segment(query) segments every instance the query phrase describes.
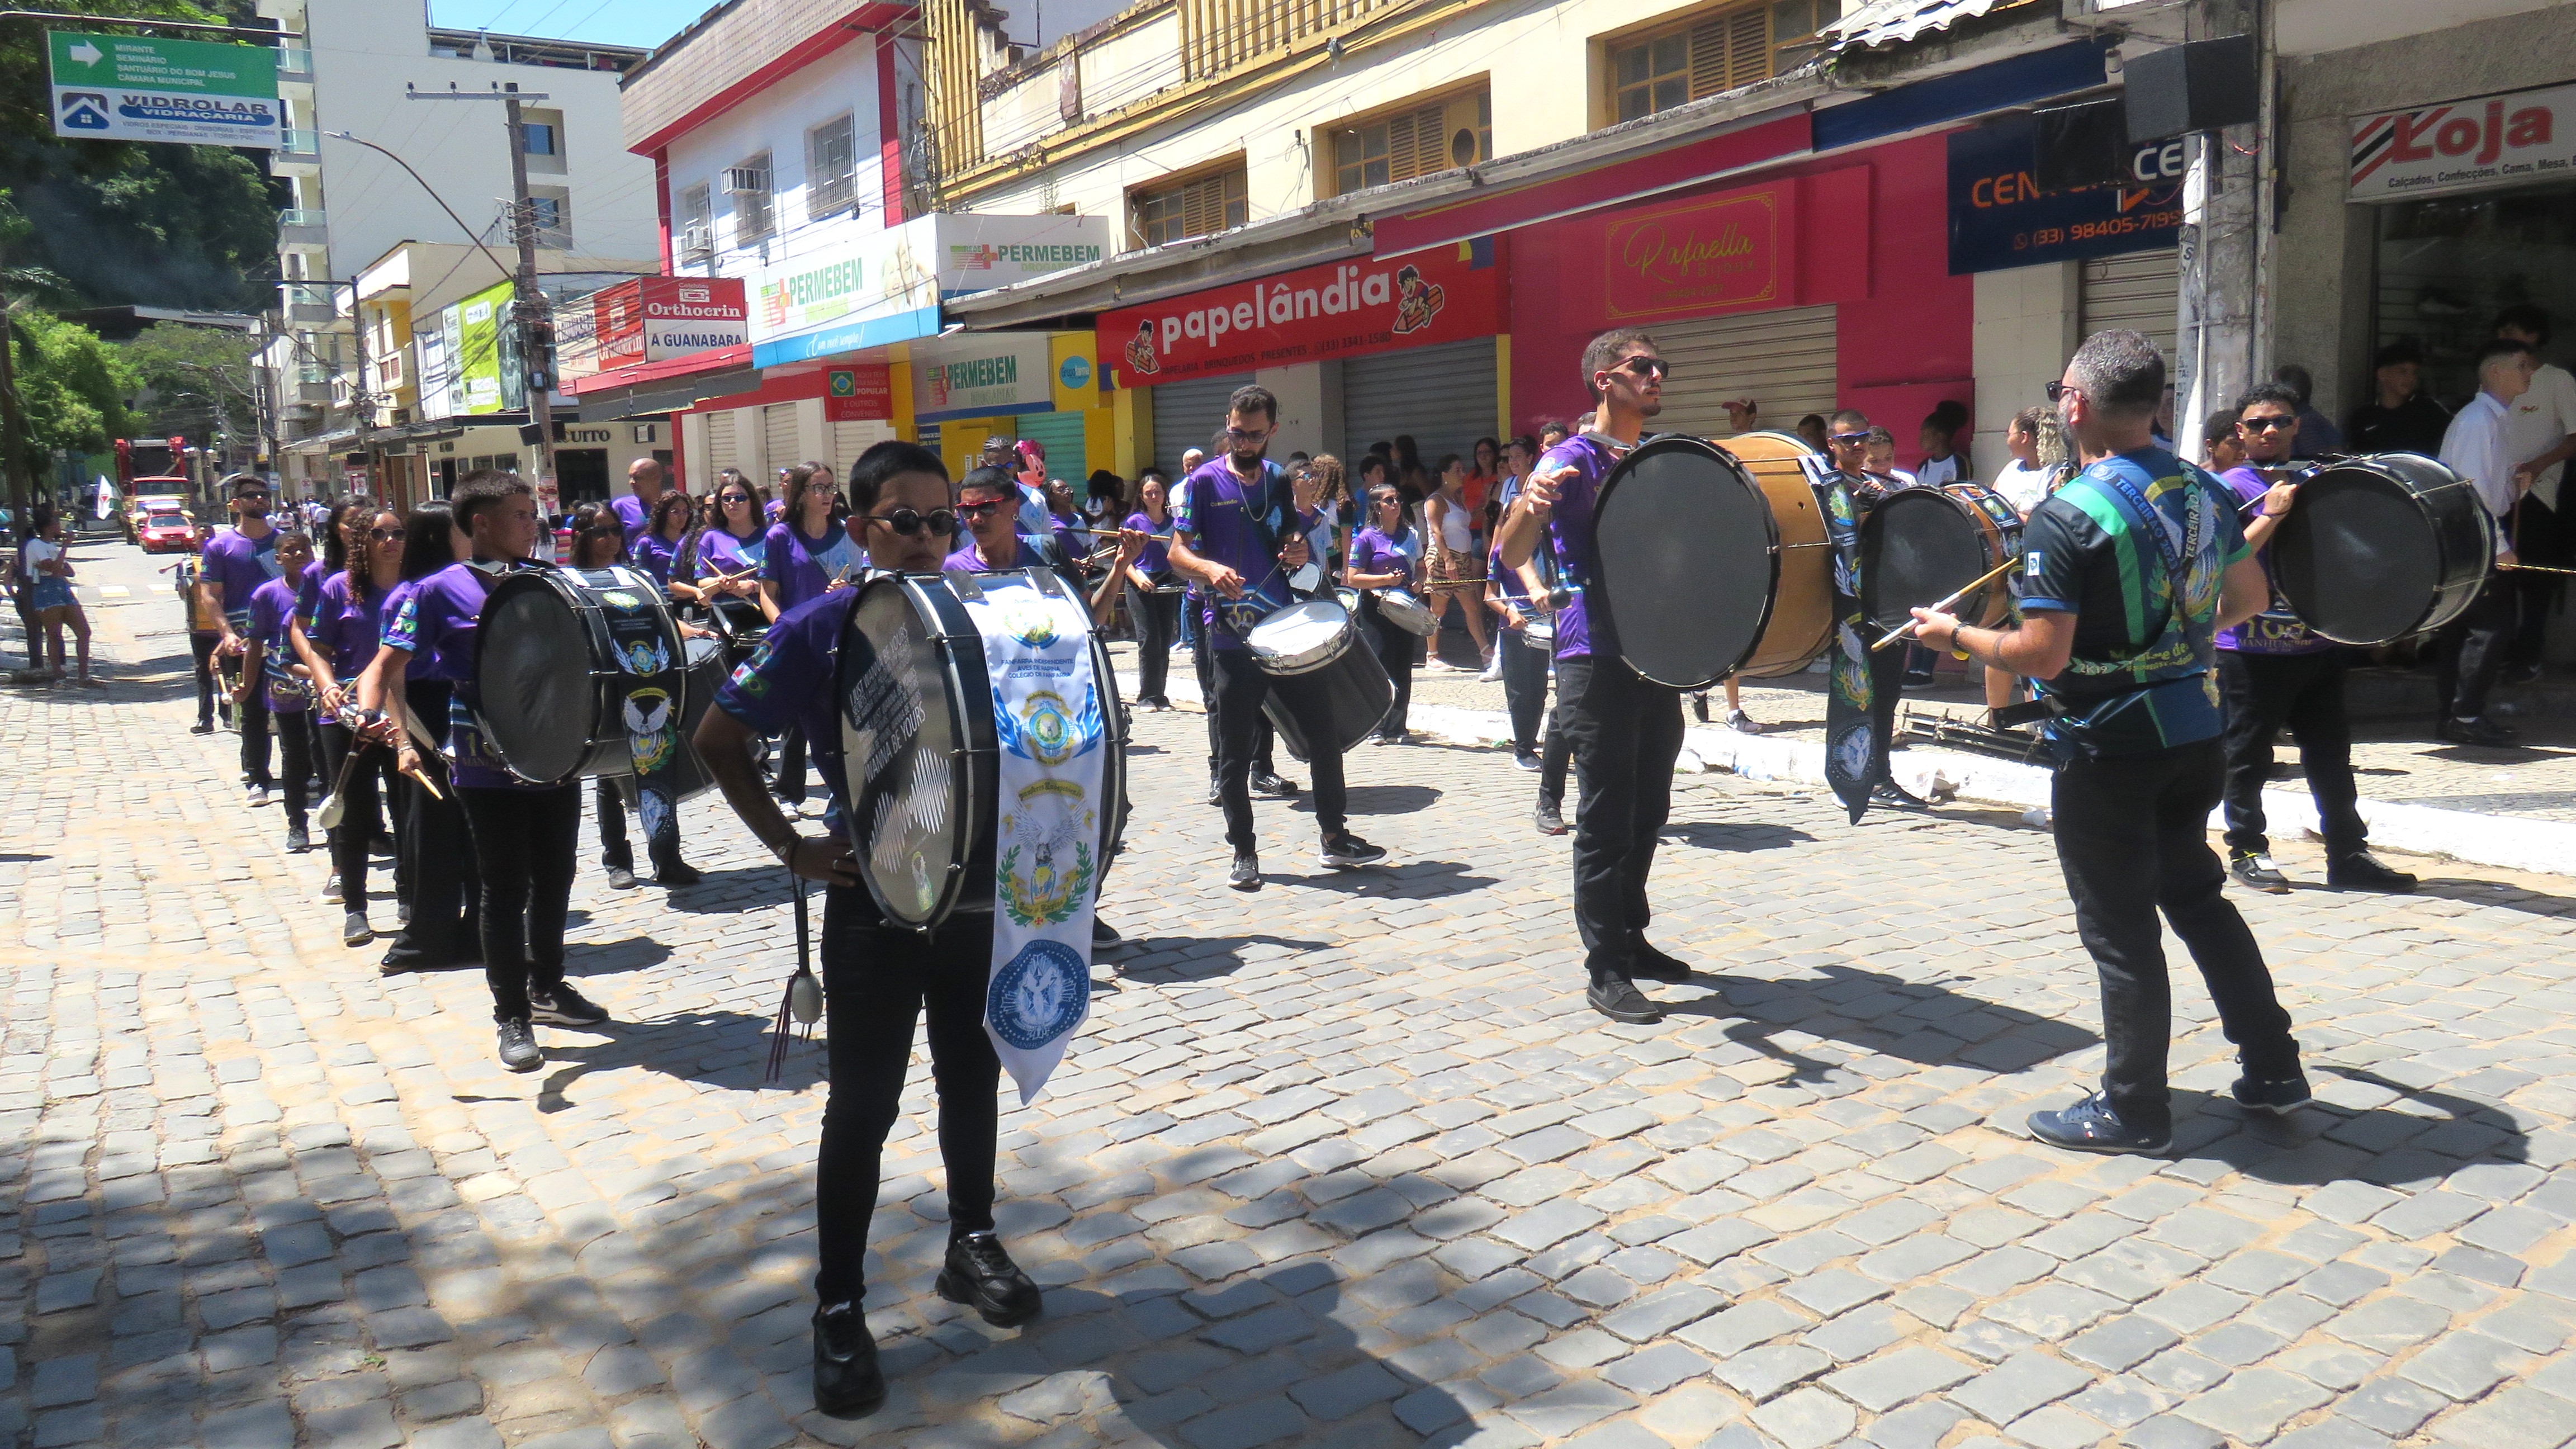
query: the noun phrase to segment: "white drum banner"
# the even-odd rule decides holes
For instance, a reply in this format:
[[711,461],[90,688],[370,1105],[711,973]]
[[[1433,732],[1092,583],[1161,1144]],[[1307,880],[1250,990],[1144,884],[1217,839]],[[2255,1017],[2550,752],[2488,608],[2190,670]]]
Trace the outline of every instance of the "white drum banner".
[[985,644],[998,748],[995,854],[994,940],[985,1027],[1025,1106],[1039,1092],[1088,1014],[1094,899],[1103,861],[1095,859],[1102,812],[1117,805],[1102,798],[1104,729],[1101,683],[1094,677],[1089,618],[1075,601],[1020,583],[986,579],[982,598],[965,603]]

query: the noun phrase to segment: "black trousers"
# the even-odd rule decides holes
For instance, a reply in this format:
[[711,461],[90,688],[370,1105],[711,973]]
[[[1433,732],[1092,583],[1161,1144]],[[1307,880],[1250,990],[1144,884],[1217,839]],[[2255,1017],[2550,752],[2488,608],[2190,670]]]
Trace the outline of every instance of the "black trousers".
[[2220,740],[2209,740],[2147,755],[2075,760],[2054,776],[2052,799],[2056,848],[2075,912],[2078,935],[2097,964],[2107,1055],[2103,1086],[2113,1108],[2127,1125],[2153,1133],[2168,1129],[2172,1118],[2167,1082],[2171,989],[2158,920],[2159,910],[2186,945],[2248,1074],[2284,1077],[2297,1069],[2297,1047],[2256,942],[2234,905],[2223,896],[2224,870],[2206,840],[2206,818],[2220,796],[2224,754]]
[[2489,579],[2464,614],[2443,630],[2437,669],[2437,690],[2448,718],[2474,719],[2483,715],[2491,689],[2506,663],[2516,619],[2518,575],[2501,572]]
[[[627,826],[627,812],[623,790],[616,781],[603,776],[595,781],[594,799],[602,850],[602,868],[633,870],[634,859]],[[647,833],[648,858],[656,873],[680,861],[679,831],[675,811],[665,817],[659,830]]]
[[[1191,642],[1195,674],[1205,713],[1209,747],[1208,761],[1211,781],[1215,781],[1221,773],[1222,735],[1216,703],[1217,693],[1213,656],[1218,652],[1211,647],[1203,619]],[[1275,731],[1265,716],[1258,718],[1253,747],[1253,774],[1275,775]]]
[[1377,731],[1379,738],[1401,738],[1407,729],[1417,636],[1391,622],[1379,608],[1374,594],[1363,594],[1361,608],[1363,624],[1393,687],[1393,702]]
[[773,792],[778,799],[793,804],[801,804],[806,798],[807,774],[807,744],[800,729],[790,728],[782,737],[776,756],[772,786]]
[[1171,649],[1177,635],[1181,594],[1140,590],[1131,585],[1126,588],[1127,605],[1134,624],[1139,654],[1139,701],[1165,702]]
[[2286,725],[2295,737],[2330,859],[2365,849],[2367,832],[2357,809],[2358,794],[2351,761],[2351,731],[2345,704],[2346,657],[2340,649],[2305,655],[2263,655],[2221,649],[2216,656],[2226,712],[2224,802],[2227,844],[2234,852],[2259,854],[2269,851],[2262,791],[2273,764],[2275,732]]
[[1320,743],[1335,738],[1328,708],[1310,680],[1296,677],[1273,677],[1259,670],[1247,649],[1211,650],[1213,719],[1219,732],[1218,783],[1230,844],[1239,852],[1254,850],[1256,841],[1248,781],[1270,733],[1261,706],[1276,689],[1309,741],[1316,742],[1310,766],[1317,824],[1327,840],[1342,833],[1346,824],[1346,799],[1342,755]]
[[[2542,663],[2548,621],[2564,591],[2564,577],[2536,572],[2513,574],[2519,617],[2509,652],[2512,664],[2530,667]],[[2542,502],[2536,494],[2526,494],[2518,505],[2518,516],[2511,525],[2519,562],[2550,567],[2567,567],[2572,561],[2566,516]],[[2561,492],[2562,503],[2570,495]]]
[[[344,786],[342,823],[329,833],[335,870],[341,879],[344,910],[364,911],[369,899],[367,875],[372,840],[380,829],[380,800],[393,798],[399,787],[390,750],[370,745]],[[338,781],[339,771],[356,739],[352,731],[333,722],[321,726],[323,772],[326,790]],[[405,895],[399,883],[408,875],[408,860],[397,845],[397,896]]]
[[579,786],[568,784],[544,789],[470,788],[458,790],[475,844],[482,877],[480,934],[496,1021],[529,1016],[529,988],[547,989],[563,981],[564,934],[576,861],[580,807]]
[[[481,871],[458,793],[442,763],[424,758],[420,767],[442,793],[433,797],[417,783],[405,778],[398,793],[399,853],[409,868],[409,919],[387,959],[393,963],[438,966],[474,959],[479,953]],[[408,681],[405,700],[414,717],[431,728],[447,720],[450,685],[444,681]]]
[[1541,726],[1546,725],[1548,745],[1556,745],[1557,730],[1545,711],[1548,703],[1548,667],[1553,644],[1531,644],[1520,631],[1505,631],[1502,646],[1502,677],[1516,754],[1526,756],[1541,750]]
[[272,786],[270,732],[271,714],[263,685],[254,679],[244,698],[235,705],[239,733],[242,776],[245,785]]
[[899,1112],[917,1024],[927,1011],[929,1054],[938,1103],[937,1133],[946,1174],[951,1235],[992,1230],[1000,1065],[983,1024],[994,918],[988,913],[956,914],[930,935],[885,927],[864,888],[832,886],[826,892],[821,950],[830,1079],[819,1148],[816,1209],[819,1301],[828,1304],[862,1297],[868,1230],[879,1190],[883,1144]]
[[[220,644],[220,634],[214,631],[190,630],[193,676],[197,707],[197,724],[211,727],[215,718],[215,673],[213,665],[213,653]],[[30,636],[31,658],[37,635],[31,631]]]
[[[306,825],[311,804],[309,782],[314,772],[315,738],[309,710],[274,712],[282,776],[285,818],[291,828]],[[264,690],[255,690],[254,694],[264,696]]]
[[1557,720],[1571,750],[1580,794],[1572,849],[1574,910],[1589,969],[1596,974],[1621,972],[1651,917],[1646,887],[1661,829],[1669,817],[1673,770],[1685,733],[1679,691],[1645,681],[1617,657],[1597,655],[1557,660]]

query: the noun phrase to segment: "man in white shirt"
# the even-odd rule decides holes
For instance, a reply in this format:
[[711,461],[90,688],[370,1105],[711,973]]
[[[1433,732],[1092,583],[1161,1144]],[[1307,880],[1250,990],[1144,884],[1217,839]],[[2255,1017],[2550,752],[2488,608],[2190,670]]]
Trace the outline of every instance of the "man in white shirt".
[[[2522,464],[2510,445],[2510,409],[2529,390],[2535,358],[2525,342],[2499,338],[2481,348],[2476,367],[2481,390],[2453,419],[2445,435],[2439,460],[2473,487],[2502,529],[2522,489]],[[2441,738],[2457,743],[2493,746],[2511,742],[2516,732],[2483,718],[2487,696],[2503,667],[2516,612],[2513,575],[2492,575],[2465,613],[2443,632],[2437,687],[2444,711],[2436,729]],[[2513,561],[2510,544],[2500,551],[2500,563]]]
[[[2576,549],[2560,499],[2566,460],[2576,455],[2576,377],[2557,365],[2543,362],[2535,367],[2530,388],[2509,410],[2509,457],[2520,462],[2517,472],[2526,491],[2512,529],[2517,553],[2525,563],[2562,568],[2576,562]],[[2504,678],[2509,682],[2525,682],[2538,676],[2548,620],[2563,590],[2560,577],[2533,571],[2515,577],[2520,614]],[[2502,310],[2494,325],[2496,337],[2528,344],[2536,358],[2546,350],[2552,330],[2549,315],[2536,305],[2520,304]]]

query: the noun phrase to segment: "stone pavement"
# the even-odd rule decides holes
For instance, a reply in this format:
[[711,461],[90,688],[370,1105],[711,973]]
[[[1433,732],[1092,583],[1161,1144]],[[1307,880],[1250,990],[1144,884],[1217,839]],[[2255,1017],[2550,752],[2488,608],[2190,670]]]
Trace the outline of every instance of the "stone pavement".
[[1527,830],[1528,780],[1492,752],[1373,747],[1353,754],[1355,825],[1397,852],[1391,868],[1345,875],[1316,869],[1303,811],[1261,806],[1269,888],[1246,900],[1222,889],[1197,715],[1139,717],[1136,827],[1104,909],[1143,949],[1098,971],[1095,1015],[1048,1094],[1003,1116],[1003,1231],[1049,1290],[1046,1318],[995,1332],[930,1292],[945,1225],[922,1071],[890,1147],[867,1301],[895,1386],[880,1417],[847,1425],[811,1415],[805,1361],[819,1050],[800,1047],[780,1088],[756,1078],[791,941],[782,880],[712,800],[691,806],[687,846],[705,885],[613,895],[585,862],[572,968],[620,1020],[600,1032],[541,1031],[550,1066],[526,1078],[496,1068],[478,973],[381,978],[316,897],[322,860],[283,854],[276,815],[240,806],[224,737],[192,738],[168,597],[141,589],[96,609],[121,681],[108,692],[0,691],[10,837],[0,858],[0,988],[9,1000],[0,1099],[0,1444],[408,1446],[1139,1445],[1579,1445],[1586,1449],[2018,1445],[2557,1446],[2576,1436],[2576,1191],[2557,1171],[2576,1154],[2567,881],[2447,868],[2411,900],[2313,892],[2243,899],[2307,1044],[2322,1104],[2285,1122],[2247,1122],[2225,1104],[2226,1050],[2196,984],[2178,989],[2179,1155],[2170,1161],[2087,1158],[2033,1146],[2018,1125],[2030,1105],[2064,1101],[2100,1062],[2092,974],[2066,928],[2047,837],[1992,811],[1847,824],[1812,795],[1717,775],[1684,781],[1657,879],[1658,938],[1707,968],[1655,1027],[1614,1026],[1584,1009],[1564,905],[1565,843]]

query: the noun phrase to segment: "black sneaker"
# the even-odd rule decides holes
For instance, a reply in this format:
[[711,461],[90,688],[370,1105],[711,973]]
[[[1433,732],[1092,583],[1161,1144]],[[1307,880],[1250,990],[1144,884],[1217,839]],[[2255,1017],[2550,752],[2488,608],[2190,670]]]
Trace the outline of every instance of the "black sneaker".
[[362,909],[346,911],[344,918],[344,944],[352,948],[366,945],[374,939],[366,912]]
[[1528,772],[1537,772],[1543,769],[1543,762],[1540,756],[1534,753],[1516,752],[1514,758],[1515,767]]
[[1228,871],[1226,883],[1230,888],[1240,891],[1257,891],[1262,885],[1261,875],[1257,857],[1253,852],[1238,852],[1234,857]]
[[843,1302],[819,1306],[813,1317],[813,1396],[817,1413],[848,1420],[866,1417],[882,1407],[887,1388],[878,1360],[876,1348],[858,1303]]
[[1929,803],[1890,780],[1881,780],[1871,788],[1870,803],[1881,808],[1914,811],[1928,811],[1931,807]]
[[2437,728],[2438,737],[2448,742],[2477,746],[2495,747],[2510,744],[2519,737],[2517,731],[2481,717],[2476,719],[2445,718]]
[[667,888],[678,888],[699,884],[703,875],[694,868],[681,861],[675,859],[655,866],[655,880],[657,884]]
[[501,1020],[497,1027],[498,1054],[501,1062],[508,1070],[522,1073],[537,1070],[543,1065],[543,1056],[534,1039],[531,1022],[523,1017]]
[[209,721],[201,721],[190,726],[189,733],[197,735],[209,735],[215,732],[215,725]]
[[2033,1112],[2028,1119],[2029,1128],[2036,1140],[2055,1146],[2086,1152],[2158,1154],[2170,1149],[2171,1130],[2150,1133],[2130,1127],[2111,1109],[2105,1097],[2098,1092],[2063,1110]]
[[1222,806],[1221,784],[1216,778],[1210,778],[1205,802],[1210,806]]
[[390,859],[394,857],[396,852],[395,842],[390,834],[378,833],[372,837],[369,843],[369,854],[373,857]]
[[2232,1084],[2231,1092],[2237,1102],[2250,1111],[2262,1111],[2282,1116],[2312,1100],[2312,1092],[2304,1074],[2295,1072],[2287,1077],[2259,1078],[2249,1075],[2241,1077]]
[[1692,967],[1640,938],[1630,947],[1628,972],[1631,977],[1669,983],[1687,982],[1694,972]]
[[2329,861],[2328,882],[2332,888],[2398,893],[2412,893],[2419,883],[2415,875],[2391,869],[2365,851],[2356,851]]
[[1354,868],[1378,864],[1387,858],[1387,851],[1345,831],[1325,839],[1322,843],[1318,858],[1320,864],[1333,868]]
[[1255,792],[1277,798],[1295,798],[1300,792],[1300,787],[1294,782],[1279,775],[1274,771],[1264,771],[1253,774],[1249,781],[1250,788]]
[[341,876],[335,871],[327,880],[320,898],[324,903],[341,903],[344,899],[344,894]]
[[619,891],[635,889],[638,884],[638,878],[629,866],[622,864],[611,864],[605,868],[610,889]]
[[550,987],[530,987],[528,992],[532,1020],[537,1023],[560,1026],[591,1026],[606,1022],[610,1015],[605,1009],[590,1001],[568,982],[560,982]]
[[949,1301],[973,1307],[987,1323],[1000,1327],[1013,1327],[1037,1317],[1043,1308],[1039,1287],[1013,1262],[993,1232],[973,1232],[951,1238],[944,1266],[935,1283],[937,1293]]
[[306,824],[289,824],[287,831],[287,848],[290,853],[306,853],[312,848],[312,841]]
[[2265,853],[2230,851],[2229,871],[2239,882],[2255,890],[2273,894],[2287,894],[2291,888],[2288,879],[2277,868],[2271,857]]
[[1690,694],[1692,711],[1697,723],[1706,724],[1711,723],[1711,713],[1708,693],[1704,691],[1695,691]]
[[1545,836],[1562,836],[1569,832],[1561,817],[1559,805],[1543,801],[1535,810],[1533,818],[1536,831]]
[[1123,953],[1130,944],[1117,930],[1095,914],[1092,931],[1093,954],[1095,958],[1106,959]]
[[1587,1001],[1598,1013],[1617,1021],[1635,1024],[1648,1024],[1662,1021],[1662,1013],[1655,1003],[1638,991],[1631,979],[1622,975],[1606,974],[1594,977],[1587,991]]

